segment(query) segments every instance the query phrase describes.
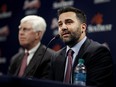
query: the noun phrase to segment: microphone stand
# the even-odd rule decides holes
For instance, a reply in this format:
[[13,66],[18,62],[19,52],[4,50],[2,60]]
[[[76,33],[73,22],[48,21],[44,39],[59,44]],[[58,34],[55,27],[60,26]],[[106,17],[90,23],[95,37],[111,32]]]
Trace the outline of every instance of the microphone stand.
[[[48,47],[52,41],[59,38],[61,36],[59,34],[57,35],[50,40],[46,47],[43,55],[40,61],[41,62],[44,57],[46,52],[48,48]],[[32,76],[31,76],[27,79],[32,79],[34,77]],[[39,65],[35,68],[37,69]],[[35,72],[34,71],[34,73],[35,73]]]
[[57,35],[50,40],[46,47],[45,52],[44,50],[44,55],[42,56],[42,60],[43,59],[46,52],[48,48],[48,47],[52,41],[59,38],[60,37],[59,34]]

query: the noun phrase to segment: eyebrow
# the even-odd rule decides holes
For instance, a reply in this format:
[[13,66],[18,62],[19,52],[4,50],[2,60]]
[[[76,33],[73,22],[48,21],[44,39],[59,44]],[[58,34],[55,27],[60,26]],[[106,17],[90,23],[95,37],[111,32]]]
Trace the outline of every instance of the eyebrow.
[[[71,19],[65,19],[65,21],[70,21],[68,20],[74,21]],[[59,20],[58,23],[62,21],[60,20]]]

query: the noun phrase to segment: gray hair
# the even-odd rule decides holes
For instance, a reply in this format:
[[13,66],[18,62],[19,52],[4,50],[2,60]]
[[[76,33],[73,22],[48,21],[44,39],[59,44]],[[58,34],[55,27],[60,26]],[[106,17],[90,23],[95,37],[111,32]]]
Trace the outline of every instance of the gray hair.
[[42,37],[44,33],[45,33],[47,25],[45,19],[39,16],[35,15],[29,15],[27,16],[23,18],[22,18],[20,22],[23,23],[24,22],[28,22],[32,23],[32,28],[33,28],[35,32],[40,31],[42,31]]

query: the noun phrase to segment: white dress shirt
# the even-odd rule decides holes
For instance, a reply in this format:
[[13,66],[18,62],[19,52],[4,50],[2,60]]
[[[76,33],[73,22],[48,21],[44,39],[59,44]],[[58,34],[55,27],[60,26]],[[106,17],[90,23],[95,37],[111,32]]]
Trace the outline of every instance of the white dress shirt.
[[[27,59],[27,65],[28,65],[32,58],[34,54],[40,45],[40,41],[35,47],[28,51],[29,55]],[[27,52],[27,50],[24,51]]]

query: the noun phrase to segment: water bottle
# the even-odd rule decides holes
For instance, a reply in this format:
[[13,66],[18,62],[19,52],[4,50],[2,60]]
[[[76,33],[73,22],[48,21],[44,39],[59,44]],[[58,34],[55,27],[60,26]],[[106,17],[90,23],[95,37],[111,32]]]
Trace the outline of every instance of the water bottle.
[[86,86],[86,68],[84,64],[84,60],[83,59],[79,59],[78,62],[78,63],[74,71],[74,75],[73,80],[74,81],[73,84],[81,86]]

